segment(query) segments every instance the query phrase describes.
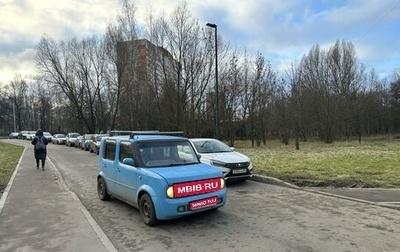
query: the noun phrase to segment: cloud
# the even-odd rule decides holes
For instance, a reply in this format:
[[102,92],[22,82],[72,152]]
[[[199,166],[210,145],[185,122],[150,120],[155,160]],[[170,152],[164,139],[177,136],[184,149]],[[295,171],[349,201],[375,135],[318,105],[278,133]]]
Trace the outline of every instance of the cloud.
[[11,80],[15,73],[30,74],[34,72],[34,62],[35,50],[41,36],[45,34],[58,40],[67,40],[75,36],[80,37],[92,36],[99,33],[103,33],[106,26],[110,19],[114,18],[118,5],[117,1],[105,0],[72,0],[64,1],[42,0],[0,0],[0,58],[1,62],[0,69],[1,70],[0,81],[4,83]]
[[[271,57],[277,68],[287,65],[290,60],[297,61],[315,45],[330,46],[337,40],[345,40],[354,43],[360,61],[370,66],[389,68],[400,56],[397,46],[400,42],[398,24],[400,20],[400,0],[315,0],[309,1],[287,0],[248,0],[244,1],[232,0],[212,0],[192,1],[188,0],[187,4],[193,18],[198,20],[200,25],[210,22],[218,24],[218,34],[230,44],[248,48],[252,52],[260,52]],[[7,81],[8,76],[13,76],[15,72],[23,72],[34,68],[34,50],[41,36],[45,34],[59,41],[79,37],[83,38],[89,36],[103,34],[107,24],[111,22],[121,8],[121,1],[113,0],[71,0],[65,1],[43,0],[0,0],[0,81]],[[144,27],[151,9],[155,18],[163,16],[168,20],[173,11],[184,2],[181,0],[134,0],[138,22]]]

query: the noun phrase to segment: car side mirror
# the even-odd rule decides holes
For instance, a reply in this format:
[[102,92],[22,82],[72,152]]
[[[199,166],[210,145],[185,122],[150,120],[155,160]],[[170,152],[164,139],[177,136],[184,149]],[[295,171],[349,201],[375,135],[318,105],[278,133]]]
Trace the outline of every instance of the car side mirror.
[[122,162],[127,165],[134,166],[134,162],[135,163],[133,158],[124,158]]
[[201,154],[197,154],[198,159],[200,160],[201,158]]
[[234,147],[230,147],[230,148],[233,152],[235,149]]

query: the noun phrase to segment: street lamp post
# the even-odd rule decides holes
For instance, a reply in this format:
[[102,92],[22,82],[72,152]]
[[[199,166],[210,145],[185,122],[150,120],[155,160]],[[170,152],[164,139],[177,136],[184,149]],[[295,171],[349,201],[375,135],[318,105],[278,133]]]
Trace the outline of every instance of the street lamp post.
[[13,120],[14,132],[16,132],[16,119],[15,116],[16,118],[15,109],[15,104],[13,101]]
[[219,98],[218,79],[218,58],[217,39],[217,25],[215,24],[209,23],[205,24],[209,27],[214,28],[215,32],[214,36],[215,40],[215,83],[216,101],[216,105],[215,124],[215,138],[218,139],[219,139]]
[[9,99],[12,103],[13,113],[13,122],[14,132],[16,132],[16,119],[15,104],[15,100],[14,98],[10,96]]

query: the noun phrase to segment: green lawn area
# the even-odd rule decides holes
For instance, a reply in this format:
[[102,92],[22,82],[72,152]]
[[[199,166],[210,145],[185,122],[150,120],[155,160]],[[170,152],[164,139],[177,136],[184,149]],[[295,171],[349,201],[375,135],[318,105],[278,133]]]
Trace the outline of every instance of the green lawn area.
[[235,146],[237,150],[246,154],[252,159],[254,168],[254,173],[274,177],[301,186],[332,186],[355,187],[367,187],[400,188],[400,139],[388,138],[383,138],[379,139],[363,139],[361,143],[357,141],[338,141],[332,144],[327,144],[320,142],[300,142],[300,150],[295,150],[294,141],[287,146],[285,146],[277,141],[270,141],[264,146],[252,148],[249,141],[244,142],[240,141],[235,142]]
[[13,173],[17,165],[23,151],[24,147],[22,146],[7,144],[3,142],[0,142],[0,195],[2,194],[1,193],[7,185],[7,184]]

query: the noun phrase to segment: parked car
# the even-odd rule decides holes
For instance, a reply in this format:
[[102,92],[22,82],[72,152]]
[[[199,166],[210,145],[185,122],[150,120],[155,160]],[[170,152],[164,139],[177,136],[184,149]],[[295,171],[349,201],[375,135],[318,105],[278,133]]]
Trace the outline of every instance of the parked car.
[[91,141],[89,149],[90,152],[93,153],[99,154],[99,149],[101,140],[103,137],[107,137],[110,135],[108,134],[95,134],[93,135],[92,136]]
[[52,138],[52,143],[55,144],[60,144],[58,145],[66,144],[66,138],[65,134],[54,134]]
[[18,137],[19,133],[17,132],[11,132],[9,135],[9,139],[18,139]]
[[72,133],[68,133],[66,137],[66,146],[72,147],[75,146],[75,143],[78,136],[80,136],[80,134],[75,132],[70,132]]
[[25,139],[28,140],[33,140],[34,136],[35,138],[36,132],[37,131],[28,131],[28,133],[26,135]]
[[26,139],[26,135],[28,134],[28,131],[20,131],[18,135],[18,139]]
[[74,146],[77,148],[81,148],[82,143],[83,139],[83,136],[81,135],[77,137],[75,141]]
[[43,132],[43,136],[47,139],[48,143],[52,142],[52,136],[50,132]]
[[150,226],[155,224],[160,220],[172,219],[203,211],[217,209],[225,204],[227,199],[227,192],[224,178],[221,170],[208,164],[201,163],[192,146],[187,138],[162,134],[173,134],[159,132],[158,134],[146,135],[117,136],[104,138],[101,141],[98,166],[97,187],[98,196],[102,200],[108,200],[112,196],[138,208],[141,217],[144,223]]
[[191,138],[190,141],[195,149],[197,154],[200,154],[201,158],[199,159],[203,162],[216,166],[221,169],[223,173],[226,180],[237,180],[244,181],[251,177],[253,170],[253,166],[251,161],[249,157],[241,153],[235,151],[235,149],[216,139],[208,138]]
[[82,143],[81,148],[82,150],[89,151],[90,147],[91,141],[93,134],[84,134],[82,139]]

